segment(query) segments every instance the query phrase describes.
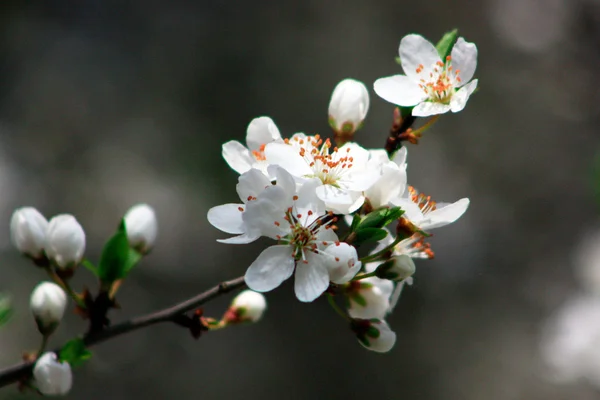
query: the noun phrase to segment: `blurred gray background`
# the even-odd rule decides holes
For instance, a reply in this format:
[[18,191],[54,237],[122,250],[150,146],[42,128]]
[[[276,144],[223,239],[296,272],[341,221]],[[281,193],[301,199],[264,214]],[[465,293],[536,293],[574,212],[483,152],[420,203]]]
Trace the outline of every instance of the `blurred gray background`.
[[[220,145],[230,139],[244,140],[246,126],[254,116],[271,115],[285,137],[299,131],[329,135],[326,107],[336,82],[349,76],[364,81],[370,89],[375,78],[402,72],[394,61],[401,36],[415,31],[435,42],[445,31],[457,27],[465,38],[478,44],[480,89],[460,114],[444,116],[409,153],[409,183],[444,202],[470,196],[472,206],[458,223],[435,232],[432,242],[437,259],[418,263],[415,285],[407,289],[389,322],[399,335],[395,349],[383,355],[365,351],[323,300],[308,305],[296,301],[290,283],[267,295],[270,310],[261,323],[207,334],[197,342],[171,324],[142,330],[95,347],[93,360],[77,370],[70,399],[129,399],[136,396],[160,399],[352,399],[356,398],[477,400],[484,399],[598,399],[600,382],[580,374],[569,380],[555,380],[546,360],[556,347],[542,345],[549,322],[565,302],[582,291],[588,279],[577,279],[582,257],[600,269],[600,257],[581,255],[581,243],[600,228],[593,188],[593,165],[599,146],[600,0],[374,1],[271,1],[247,2],[127,0],[3,1],[0,10],[0,221],[1,291],[11,293],[17,311],[12,321],[0,331],[0,363],[7,366],[19,360],[22,351],[37,348],[39,338],[28,310],[28,294],[44,276],[10,246],[8,222],[14,208],[28,204],[39,208],[47,217],[64,212],[73,213],[88,232],[88,256],[94,261],[124,212],[136,202],[147,202],[157,210],[160,226],[157,247],[128,280],[117,296],[124,309],[111,314],[115,322],[174,303],[222,280],[240,276],[263,245],[233,246],[214,242],[225,235],[208,225],[205,214],[211,206],[236,201],[236,175],[221,158]],[[371,93],[371,111],[356,140],[369,147],[382,147],[390,125],[392,106]],[[69,313],[51,343],[57,345],[85,329],[84,321]],[[207,306],[207,314],[219,317],[229,303],[226,297]],[[84,269],[75,278],[76,287],[96,287]],[[19,398],[15,386],[0,391],[0,398]],[[589,318],[572,329],[586,329]],[[599,238],[586,248],[598,248]]]

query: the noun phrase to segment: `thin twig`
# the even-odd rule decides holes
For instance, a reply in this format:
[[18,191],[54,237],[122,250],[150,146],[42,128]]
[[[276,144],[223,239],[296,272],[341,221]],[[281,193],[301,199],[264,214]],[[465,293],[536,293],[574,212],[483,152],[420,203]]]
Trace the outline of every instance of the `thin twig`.
[[[221,295],[245,286],[244,276],[232,280],[223,282],[216,286],[204,292],[171,307],[138,317],[132,319],[110,327],[98,332],[94,332],[84,337],[84,342],[87,347],[92,346],[135,330],[159,323],[170,321],[186,312],[191,311]],[[16,382],[29,375],[33,367],[34,363],[25,361],[7,368],[0,370],[0,388]]]

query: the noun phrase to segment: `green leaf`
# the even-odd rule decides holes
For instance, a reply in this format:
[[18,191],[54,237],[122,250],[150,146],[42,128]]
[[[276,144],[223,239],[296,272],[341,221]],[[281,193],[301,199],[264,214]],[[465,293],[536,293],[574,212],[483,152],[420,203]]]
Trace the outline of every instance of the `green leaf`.
[[11,317],[13,313],[13,310],[11,304],[10,299],[7,295],[0,294],[0,326],[4,325],[8,322]]
[[98,271],[98,276],[103,283],[109,283],[125,278],[129,271],[138,263],[142,256],[130,247],[126,231],[124,220],[122,220],[118,230],[107,242],[104,247],[100,260]]
[[361,217],[358,213],[354,215],[353,218],[350,229],[351,232],[355,231],[361,221]]
[[451,51],[458,38],[458,30],[454,29],[453,31],[447,32],[437,44],[436,48],[443,62],[451,53]]
[[88,350],[86,348],[82,338],[77,338],[69,341],[65,344],[59,352],[59,361],[64,362],[68,362],[73,368],[81,364],[92,357],[92,353]]
[[357,230],[361,230],[367,228],[381,228],[386,226],[401,217],[404,212],[400,207],[394,207],[392,208],[380,208],[373,211],[363,218],[359,225],[358,224]]
[[388,232],[386,230],[379,228],[365,228],[357,231],[356,234],[356,238],[354,244],[358,245],[370,241],[374,241],[374,242],[382,240],[386,237]]
[[98,269],[93,263],[86,259],[83,259],[81,263],[84,267],[90,271],[96,276],[100,275],[99,274]]

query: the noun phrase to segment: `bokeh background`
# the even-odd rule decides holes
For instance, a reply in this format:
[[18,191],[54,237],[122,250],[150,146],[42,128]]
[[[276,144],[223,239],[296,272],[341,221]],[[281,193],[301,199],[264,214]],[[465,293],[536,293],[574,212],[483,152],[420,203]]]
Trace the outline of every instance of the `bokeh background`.
[[[440,200],[472,199],[468,213],[454,225],[435,232],[432,241],[437,259],[418,263],[415,284],[407,289],[389,322],[399,335],[395,349],[384,355],[365,351],[325,302],[299,304],[289,283],[267,295],[270,309],[261,323],[207,335],[196,342],[184,331],[172,325],[151,327],[95,347],[93,360],[77,370],[70,399],[129,399],[137,396],[155,399],[352,399],[356,398],[481,400],[598,398],[600,383],[600,261],[599,208],[594,196],[594,161],[599,148],[600,1],[595,0],[375,1],[270,1],[250,2],[126,0],[48,1],[3,1],[0,6],[0,223],[1,291],[12,294],[16,315],[0,332],[0,363],[7,366],[19,360],[22,351],[35,348],[39,339],[27,307],[29,292],[44,276],[10,247],[8,223],[13,209],[25,205],[37,206],[47,217],[64,212],[73,213],[87,230],[89,258],[97,259],[105,239],[113,232],[122,214],[136,202],[149,202],[159,215],[160,233],[156,249],[132,275],[118,295],[123,309],[113,313],[113,322],[166,306],[226,279],[241,275],[260,251],[261,244],[237,247],[214,242],[224,235],[207,224],[206,211],[215,205],[236,200],[236,175],[220,157],[220,144],[231,139],[243,140],[247,124],[256,116],[270,115],[286,137],[298,131],[328,135],[327,106],[332,88],[344,77],[360,79],[370,87],[376,78],[401,72],[394,59],[401,36],[416,31],[435,41],[452,27],[478,45],[480,89],[461,113],[443,117],[418,145],[409,147],[409,183]],[[390,125],[392,106],[372,94],[370,114],[356,139],[367,147],[382,147]],[[55,346],[85,329],[85,323],[69,313],[52,342]],[[219,316],[229,301],[223,298],[206,307],[207,314]],[[76,286],[96,287],[84,270],[75,279]],[[3,400],[20,397],[14,386],[0,391]]]

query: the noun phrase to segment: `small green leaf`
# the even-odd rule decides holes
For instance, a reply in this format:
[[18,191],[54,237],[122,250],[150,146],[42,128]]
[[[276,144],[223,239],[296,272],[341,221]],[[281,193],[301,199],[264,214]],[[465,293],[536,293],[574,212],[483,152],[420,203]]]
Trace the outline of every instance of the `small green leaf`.
[[110,283],[125,278],[128,273],[137,263],[141,259],[141,255],[130,247],[126,231],[124,220],[122,220],[118,230],[107,242],[104,247],[100,260],[98,271],[98,276],[103,283]]
[[351,232],[355,231],[361,221],[361,217],[358,213],[354,215],[353,218],[350,229]]
[[398,219],[404,212],[400,207],[394,207],[392,208],[381,208],[373,211],[363,218],[357,229],[360,230],[367,228],[381,228],[386,226],[392,222]]
[[91,358],[92,354],[89,350],[87,350],[83,341],[80,337],[69,341],[65,344],[59,352],[59,361],[64,362],[68,362],[73,368],[81,364],[87,360]]
[[375,242],[384,239],[387,235],[388,232],[386,230],[379,228],[366,228],[360,229],[356,232],[356,239],[354,243],[357,245],[366,242],[371,241]]
[[437,44],[436,48],[443,62],[450,54],[453,47],[456,42],[458,35],[458,30],[454,29],[453,31],[447,32]]
[[98,269],[93,263],[86,259],[83,259],[81,263],[84,267],[90,271],[96,276],[99,276]]

